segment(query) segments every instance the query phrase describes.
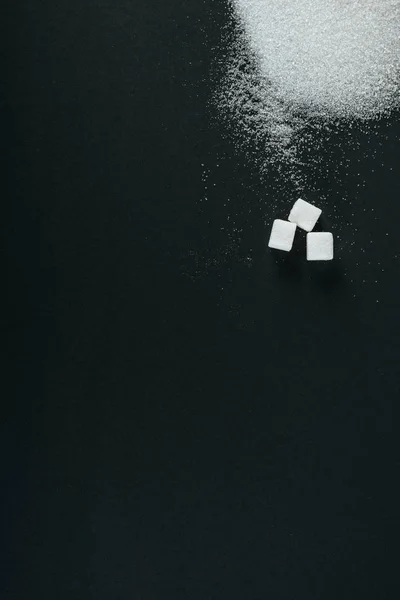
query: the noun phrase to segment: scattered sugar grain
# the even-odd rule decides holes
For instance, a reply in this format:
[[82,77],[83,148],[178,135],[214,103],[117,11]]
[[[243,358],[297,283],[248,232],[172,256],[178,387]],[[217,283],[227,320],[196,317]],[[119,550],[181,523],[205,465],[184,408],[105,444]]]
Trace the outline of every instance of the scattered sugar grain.
[[[362,133],[367,141],[375,128],[375,119],[388,115],[400,105],[399,83],[400,63],[400,0],[286,0],[230,0],[232,28],[224,40],[225,51],[223,73],[216,88],[214,98],[221,118],[227,125],[229,135],[241,152],[245,152],[262,174],[269,175],[272,166],[283,176],[276,179],[276,187],[287,191],[288,181],[299,191],[310,188],[309,179],[320,177],[321,165],[320,150],[335,130],[347,133],[346,143],[359,146],[357,133]],[[343,153],[341,169],[352,167],[347,156]],[[373,143],[369,151],[377,153]],[[337,163],[332,171],[336,174]]]
[[398,102],[400,55],[399,26],[400,22],[400,3],[395,0],[302,0],[232,0],[237,18],[245,30],[249,45],[258,58],[261,71],[285,101],[318,113],[322,110],[333,116],[369,118],[392,109]]

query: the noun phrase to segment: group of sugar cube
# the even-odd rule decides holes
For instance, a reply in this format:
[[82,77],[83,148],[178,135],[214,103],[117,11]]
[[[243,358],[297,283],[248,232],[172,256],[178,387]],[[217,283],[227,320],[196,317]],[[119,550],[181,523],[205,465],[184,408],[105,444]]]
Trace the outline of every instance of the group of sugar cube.
[[327,261],[333,259],[333,235],[329,232],[312,232],[312,231],[322,212],[319,208],[299,198],[293,206],[287,221],[279,219],[274,220],[268,246],[272,248],[289,252],[292,247],[297,226],[302,229],[308,232],[306,240],[307,258],[308,261]]

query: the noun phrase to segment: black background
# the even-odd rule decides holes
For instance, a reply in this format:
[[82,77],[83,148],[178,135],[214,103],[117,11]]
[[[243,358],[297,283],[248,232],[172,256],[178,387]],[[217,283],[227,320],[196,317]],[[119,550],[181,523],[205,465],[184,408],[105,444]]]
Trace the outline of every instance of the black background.
[[[3,223],[5,252],[3,330],[7,346],[2,398],[2,509],[1,598],[114,599],[200,599],[396,598],[398,594],[398,422],[399,299],[398,224],[400,217],[397,164],[398,114],[380,123],[372,138],[360,135],[360,146],[342,150],[351,166],[313,183],[327,199],[322,206],[339,234],[334,265],[306,265],[300,240],[293,257],[284,259],[265,250],[272,217],[273,173],[268,190],[210,113],[211,75],[229,10],[224,2],[192,0],[149,2],[142,0],[22,0],[7,3],[1,29],[8,46],[3,99]],[[339,133],[326,150],[333,160],[341,141]],[[215,189],[205,203],[205,168]],[[376,152],[362,153],[367,139]],[[235,220],[235,229],[229,230],[227,216]]]

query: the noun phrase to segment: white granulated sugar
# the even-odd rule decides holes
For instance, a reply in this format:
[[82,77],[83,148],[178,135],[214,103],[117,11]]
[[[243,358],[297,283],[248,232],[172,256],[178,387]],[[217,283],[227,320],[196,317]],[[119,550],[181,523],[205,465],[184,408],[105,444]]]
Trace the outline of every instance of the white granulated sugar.
[[234,5],[248,35],[249,44],[258,57],[262,72],[280,90],[286,101],[318,111],[322,108],[334,115],[366,118],[390,109],[397,100],[400,57],[399,32],[399,14],[400,4],[398,0],[234,0]]
[[322,212],[322,210],[311,204],[301,199],[298,199],[291,210],[288,219],[291,222],[295,223],[302,229],[309,232],[313,229],[319,218]]
[[276,188],[287,189],[289,183],[297,192],[307,189],[311,172],[317,173],[320,160],[319,145],[324,145],[332,128],[346,129],[355,124],[359,131],[365,130],[366,123],[373,131],[373,119],[388,115],[400,105],[399,75],[400,71],[400,0],[230,0],[233,27],[225,40],[225,55],[222,73],[214,96],[220,117],[227,125],[229,134],[241,152],[245,152],[260,169],[261,174],[270,174],[272,168],[283,176],[276,178]]
[[288,252],[292,249],[293,243],[294,238],[296,230],[296,224],[286,221],[277,219],[274,220],[268,245],[271,248],[280,250]]

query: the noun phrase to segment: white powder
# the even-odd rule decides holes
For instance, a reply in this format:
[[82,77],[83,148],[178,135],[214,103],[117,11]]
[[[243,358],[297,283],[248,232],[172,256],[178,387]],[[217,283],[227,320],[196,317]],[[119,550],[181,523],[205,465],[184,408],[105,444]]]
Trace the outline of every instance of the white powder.
[[398,99],[398,77],[400,61],[399,26],[400,4],[398,0],[235,0],[236,13],[243,23],[251,46],[257,54],[262,72],[279,90],[286,102],[318,111],[322,108],[332,115],[367,118],[389,110]]
[[224,58],[223,75],[215,95],[219,112],[229,128],[230,134],[242,150],[248,151],[264,172],[273,167],[289,176],[296,189],[303,190],[319,155],[319,145],[324,144],[331,129],[354,127],[361,131],[375,126],[372,120],[389,115],[400,104],[399,85],[400,61],[400,0],[230,0],[235,33],[225,40],[227,52]]

